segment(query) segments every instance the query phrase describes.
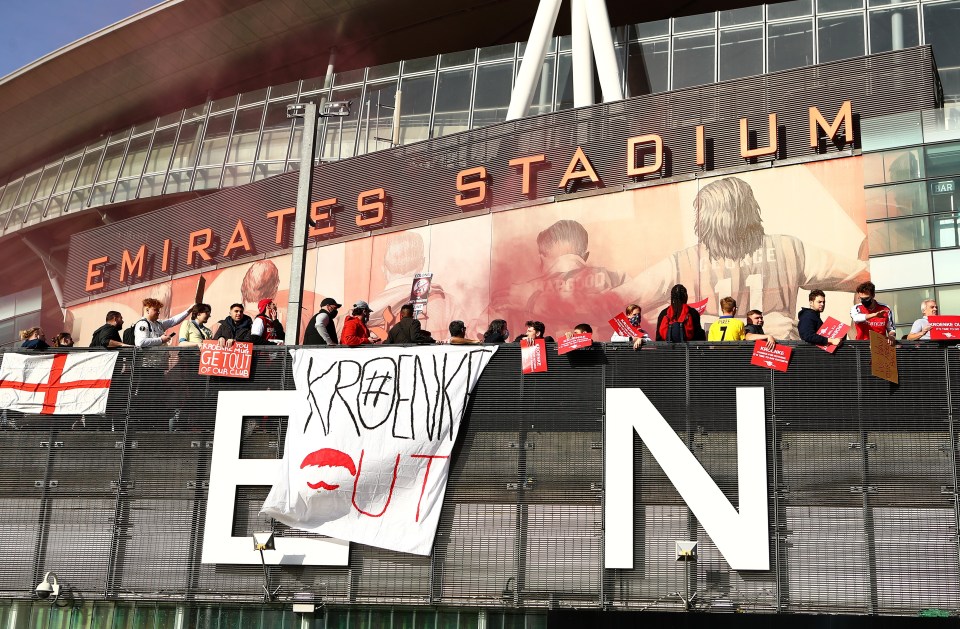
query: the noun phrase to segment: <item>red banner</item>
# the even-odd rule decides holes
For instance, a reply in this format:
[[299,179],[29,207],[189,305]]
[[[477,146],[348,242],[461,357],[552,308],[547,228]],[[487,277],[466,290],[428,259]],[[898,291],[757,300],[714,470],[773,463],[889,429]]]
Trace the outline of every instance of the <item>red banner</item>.
[[[827,321],[818,329],[817,334],[829,338],[844,338],[850,329],[849,325],[840,322],[832,317],[828,317]],[[839,345],[828,344],[818,347],[829,353],[834,353]]]
[[609,323],[616,333],[625,337],[638,337],[642,336],[642,332],[633,326],[630,322],[629,318],[622,312],[609,321]]
[[531,343],[524,339],[520,341],[522,362],[522,374],[528,374],[543,372],[547,372],[545,341],[541,338],[537,338]]
[[688,304],[688,306],[696,310],[699,315],[703,315],[706,310],[708,301],[709,298],[705,298],[700,301]]
[[217,376],[233,378],[249,378],[252,364],[252,350],[253,344],[248,342],[236,342],[229,348],[221,348],[216,341],[204,341],[201,345],[199,375],[208,376]]
[[758,340],[755,344],[751,360],[752,365],[763,367],[786,373],[792,352],[792,348],[784,345],[777,345],[771,350],[767,349],[763,340]]
[[588,334],[575,334],[568,338],[564,338],[559,341],[557,352],[559,356],[570,352],[574,350],[592,346],[592,334]]
[[929,333],[931,340],[960,340],[960,316],[931,316],[927,318],[932,327]]

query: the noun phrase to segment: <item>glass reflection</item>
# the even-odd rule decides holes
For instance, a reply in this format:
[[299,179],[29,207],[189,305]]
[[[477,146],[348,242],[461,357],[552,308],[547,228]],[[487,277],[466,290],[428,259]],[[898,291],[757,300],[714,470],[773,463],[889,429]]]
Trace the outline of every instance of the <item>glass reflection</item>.
[[441,72],[438,80],[434,119],[434,137],[439,137],[467,130],[469,126],[470,104],[473,76],[473,68]]
[[730,31],[721,31],[720,36],[719,81],[762,74],[763,68],[763,27],[755,27]]
[[479,66],[477,70],[477,83],[475,99],[473,125],[473,129],[505,121],[512,88],[513,64],[509,63],[491,65]]
[[430,74],[421,77],[411,78],[404,78],[401,83],[402,92],[400,122],[400,144],[407,144],[428,139],[430,135],[430,118],[433,101],[434,75]]

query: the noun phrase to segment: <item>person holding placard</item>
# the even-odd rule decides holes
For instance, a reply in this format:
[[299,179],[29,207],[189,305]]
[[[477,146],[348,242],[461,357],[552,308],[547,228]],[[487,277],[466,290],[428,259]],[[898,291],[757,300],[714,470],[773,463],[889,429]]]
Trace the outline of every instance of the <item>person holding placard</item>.
[[828,338],[817,333],[823,325],[821,314],[825,308],[825,293],[819,289],[814,289],[809,294],[809,307],[801,309],[798,314],[798,329],[801,339],[807,343],[820,346],[833,345],[840,345],[841,338]]
[[929,317],[938,315],[938,305],[934,299],[926,299],[921,302],[921,312],[922,316],[914,322],[910,333],[906,336],[906,340],[930,340],[930,331],[933,327],[928,318]]
[[851,307],[851,317],[855,325],[855,340],[870,340],[870,330],[887,337],[889,343],[895,342],[895,326],[893,312],[888,306],[879,302],[875,299],[876,288],[872,282],[867,281],[860,284],[857,288],[857,297],[860,302]]

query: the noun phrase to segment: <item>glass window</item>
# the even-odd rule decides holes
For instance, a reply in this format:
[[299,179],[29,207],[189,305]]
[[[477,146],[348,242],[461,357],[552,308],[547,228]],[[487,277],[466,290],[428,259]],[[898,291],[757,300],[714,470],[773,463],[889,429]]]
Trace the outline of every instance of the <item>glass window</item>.
[[430,116],[433,102],[434,74],[412,78],[404,78],[401,83],[402,96],[401,103],[400,134],[400,144],[407,144],[428,139],[430,135]]
[[255,158],[257,142],[259,138],[263,115],[263,106],[238,111],[235,122],[227,160],[228,163],[247,162],[252,162]]
[[434,70],[437,68],[437,55],[417,59],[409,60],[403,62],[403,75]]
[[191,120],[200,117],[204,116],[207,112],[208,104],[204,103],[184,110],[183,121]]
[[182,111],[176,111],[178,112],[171,113],[159,118],[157,128],[161,128],[176,124],[180,122],[181,120]]
[[53,195],[49,200],[45,215],[46,219],[54,218],[61,215],[63,212],[66,204],[67,194]]
[[36,193],[34,199],[38,200],[47,198],[52,192],[58,174],[60,170],[60,163],[56,162],[45,167],[43,174]]
[[791,18],[811,15],[812,11],[812,5],[811,0],[793,0],[786,2],[780,2],[767,5],[767,15],[769,20],[787,19]]
[[[357,69],[336,73],[334,77],[333,85],[338,87],[346,85],[351,85],[363,82],[365,73],[365,68]],[[316,84],[311,84],[310,87],[314,90],[322,90],[325,81],[325,77],[318,77]],[[305,82],[303,91],[307,91],[307,84]]]
[[933,287],[927,287],[894,291],[878,291],[876,296],[877,300],[889,306],[893,312],[898,338],[910,332],[913,322],[920,317],[920,305],[922,301],[933,297]]
[[218,165],[223,163],[225,157],[233,114],[229,113],[224,115],[210,116],[201,146],[199,165]]
[[950,2],[934,4],[927,4],[923,5],[924,17],[925,43],[933,46],[944,93],[952,95],[960,94],[960,39],[957,34],[960,23],[960,1],[955,0]]
[[[365,108],[360,101],[362,87],[333,90],[332,101],[353,100],[354,105],[349,116],[325,119],[325,134],[321,154],[324,159],[339,159],[353,156],[358,130],[359,115]],[[367,152],[389,147],[387,143],[378,144],[377,137],[390,139],[393,113],[392,108],[394,103],[396,83],[391,81],[385,84],[368,86],[366,98],[370,103],[369,120],[370,137],[366,138],[368,149],[361,152]],[[300,160],[301,142],[295,139],[291,152],[291,159]],[[297,128],[302,134],[302,124],[297,123]],[[318,127],[318,133],[323,133],[324,127]]]
[[[176,128],[169,128],[156,132],[154,139],[147,161],[145,169],[145,173],[165,173],[168,168],[173,149],[173,145],[176,135]],[[161,176],[160,180],[162,183],[163,179]]]
[[0,212],[5,212],[13,206],[19,192],[22,187],[23,179],[12,181],[5,189],[5,193],[2,200],[0,200]]
[[91,194],[91,188],[88,187],[80,190],[75,190],[69,195],[69,199],[65,211],[76,211],[82,209],[86,206]]
[[866,214],[867,220],[883,219],[926,214],[928,210],[926,187],[926,182],[914,182],[905,184],[868,188],[864,191],[866,206]]
[[470,99],[473,77],[473,67],[459,70],[447,71],[439,73],[434,118],[434,137],[440,137],[469,129],[469,119]]
[[557,85],[556,110],[564,110],[572,108],[574,104],[571,54],[566,53],[559,56],[557,62]]
[[150,135],[146,135],[133,138],[129,148],[120,173],[120,177],[129,177],[134,176],[138,177],[142,174],[147,152],[151,137]]
[[103,148],[99,148],[85,154],[82,160],[80,170],[74,187],[80,187],[87,186],[92,184],[103,152]]
[[870,52],[875,53],[901,49],[918,45],[919,41],[918,10],[916,6],[906,6],[890,9],[869,12],[870,38]]
[[945,287],[941,286],[936,288],[936,298],[938,303],[939,311],[945,314],[953,314],[960,313],[960,286],[953,286]]
[[14,205],[22,205],[32,200],[40,178],[41,171],[36,171],[26,176],[20,190],[16,201]]
[[194,190],[214,189],[220,185],[220,179],[223,169],[219,167],[211,168],[197,169],[194,185]]
[[119,203],[135,198],[137,187],[139,183],[139,178],[132,179],[120,180],[117,185],[114,195],[114,202]]
[[40,288],[31,288],[19,292],[14,295],[15,299],[15,313],[19,316],[41,310],[42,294]]
[[824,13],[849,10],[858,9],[862,9],[863,5],[863,0],[817,0],[817,9],[818,13]]
[[494,61],[506,59],[514,59],[515,44],[507,44],[492,46],[484,48],[480,48],[478,52],[478,62]]
[[234,94],[217,100],[212,102],[210,108],[211,114],[217,114],[235,108],[237,101],[237,95]]
[[223,180],[221,187],[226,188],[245,184],[250,182],[251,177],[253,170],[253,164],[245,164],[243,165],[227,166],[224,170]]
[[664,40],[639,43],[630,42],[628,52],[627,81],[630,96],[636,96],[667,91],[668,87],[669,42]]
[[[868,0],[868,6],[873,7],[878,6],[882,6],[895,4],[908,3],[915,3],[916,0]],[[934,0],[924,0],[928,2]]]
[[932,218],[933,246],[937,248],[956,247],[960,244],[958,240],[958,213],[944,215],[936,215]]
[[270,89],[270,93],[269,98],[272,100],[296,95],[299,91],[300,83],[299,81],[295,81],[277,86],[272,86]]
[[926,177],[942,177],[948,175],[960,174],[960,143],[951,143],[925,147]]
[[[769,25],[767,46],[768,56],[768,72],[774,72],[813,64],[813,35],[811,23],[805,20],[800,22]],[[781,5],[768,5],[768,9],[774,6],[783,6]]]
[[631,38],[640,39],[661,36],[665,36],[669,34],[669,27],[670,23],[669,19],[655,21],[635,24],[628,27],[628,34]]
[[763,5],[728,10],[719,12],[719,24],[721,27],[748,24],[762,22],[763,18]]
[[473,124],[474,128],[478,128],[501,122],[505,120],[512,89],[513,63],[480,66],[477,69],[477,74]]
[[133,135],[135,136],[146,133],[151,133],[154,131],[156,124],[156,119],[151,120],[151,121],[135,126],[133,130]]
[[119,173],[125,151],[128,143],[124,141],[109,145],[106,152],[97,180],[98,183],[115,181]]
[[873,255],[905,252],[929,249],[931,244],[928,226],[928,218],[922,217],[870,223],[867,224],[869,251]]
[[369,81],[374,81],[390,77],[395,77],[399,74],[400,62],[395,62],[372,67],[368,68],[367,79]]
[[860,56],[864,55],[864,19],[862,13],[824,18],[819,19],[818,26],[818,38],[819,60],[822,63],[842,59]]
[[253,177],[253,181],[258,181],[270,177],[284,173],[284,165],[281,161],[275,163],[257,164],[254,171]]
[[476,49],[472,49],[458,52],[442,54],[440,57],[440,69],[451,67],[469,64],[473,63],[477,54]]
[[555,58],[553,56],[545,58],[541,71],[537,86],[534,91],[530,106],[528,110],[528,116],[532,116],[546,113],[550,113],[553,109],[553,86]]
[[190,184],[193,170],[181,170],[179,171],[171,171],[167,176],[164,194],[171,194],[188,191],[190,190]]
[[185,123],[181,126],[176,148],[173,154],[172,170],[194,168],[200,144],[202,129],[202,121],[198,120],[190,123]]
[[240,97],[239,106],[251,105],[251,104],[263,102],[266,98],[267,92],[267,88],[262,88],[257,90],[241,94]]
[[677,89],[714,82],[714,67],[715,39],[713,34],[679,37],[674,38],[673,80],[672,89]]
[[713,12],[689,16],[683,16],[674,18],[674,33],[682,33],[715,28],[716,22],[716,14]]
[[55,194],[67,191],[71,189],[77,172],[79,168],[80,160],[80,155],[74,155],[66,158],[59,177],[53,192]]
[[31,203],[24,217],[23,222],[26,223],[32,223],[40,220],[43,216],[47,202],[46,200],[42,200]]
[[880,153],[865,154],[863,158],[864,170],[864,184],[869,185],[881,183],[889,183],[922,178],[924,174],[923,163],[920,158],[919,148],[887,151]]
[[763,73],[763,28],[761,26],[743,29],[721,31],[720,36],[719,80],[725,80],[756,75]]
[[287,155],[291,131],[291,120],[286,115],[286,107],[293,102],[291,98],[279,101],[272,102],[268,105],[264,124],[264,128],[257,157],[258,161],[271,160],[284,160]]
[[163,174],[156,175],[149,175],[143,177],[138,196],[138,198],[146,198],[158,195],[161,193],[165,178]]
[[16,294],[9,295],[0,296],[0,321],[14,317],[16,313],[15,305],[16,301]]

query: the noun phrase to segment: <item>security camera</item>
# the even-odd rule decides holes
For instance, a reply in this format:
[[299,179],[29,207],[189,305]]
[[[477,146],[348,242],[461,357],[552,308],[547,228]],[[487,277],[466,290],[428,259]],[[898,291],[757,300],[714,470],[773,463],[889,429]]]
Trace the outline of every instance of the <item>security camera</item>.
[[47,572],[44,577],[43,581],[36,586],[35,591],[36,594],[39,599],[44,600],[48,599],[52,595],[55,601],[60,593],[60,587],[56,575],[51,572]]

